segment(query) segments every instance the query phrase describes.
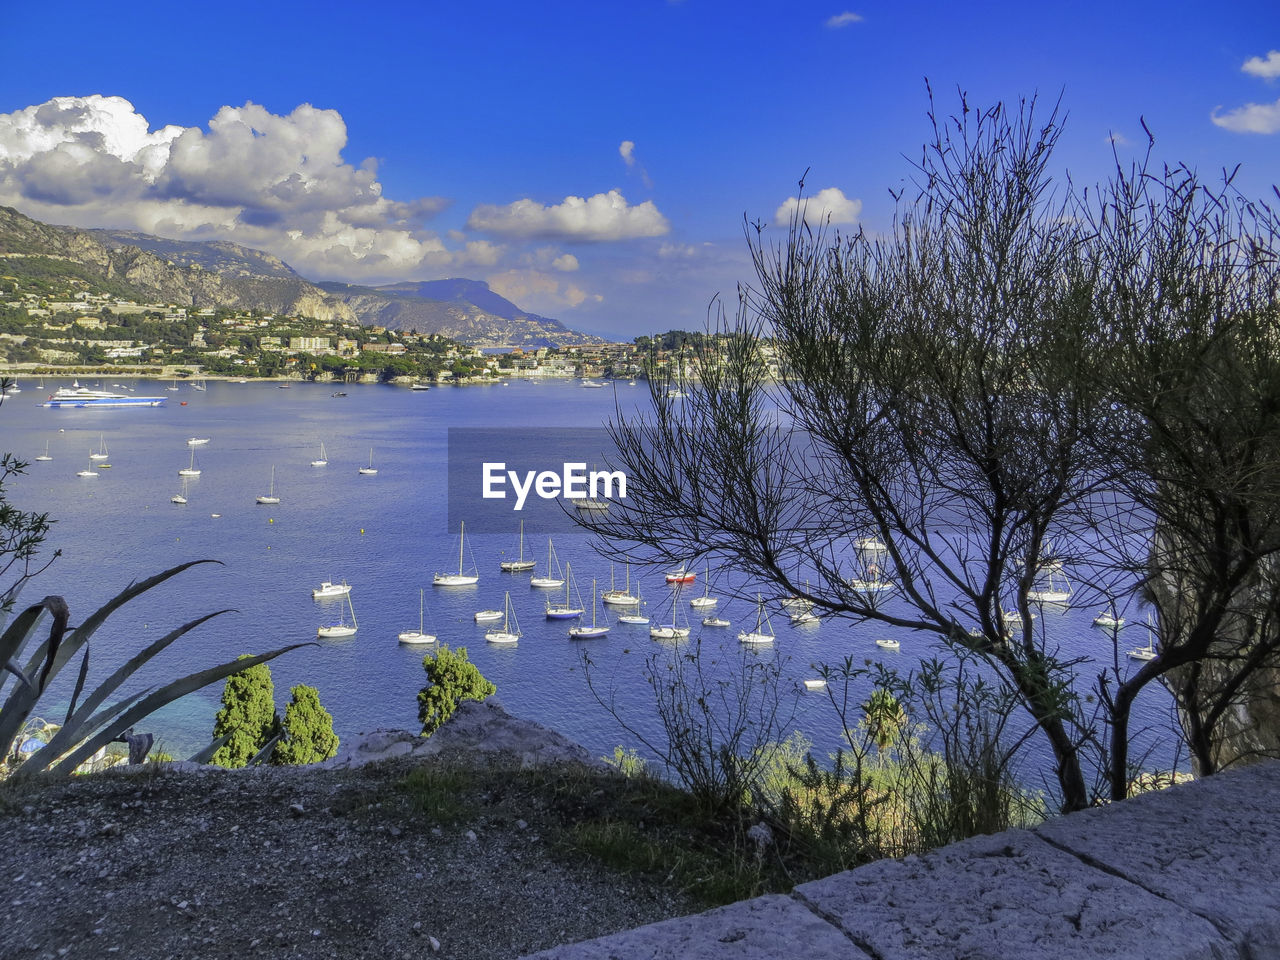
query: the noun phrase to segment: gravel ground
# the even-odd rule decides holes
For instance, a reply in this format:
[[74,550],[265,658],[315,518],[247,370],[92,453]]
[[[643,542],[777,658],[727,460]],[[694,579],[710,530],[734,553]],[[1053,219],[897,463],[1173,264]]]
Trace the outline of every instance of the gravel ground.
[[408,757],[351,769],[276,768],[251,771],[154,772],[97,775],[49,786],[0,793],[0,958],[239,958],[250,957],[351,958],[508,958],[698,910],[696,905],[654,879],[623,877],[552,842],[562,820],[553,805],[530,796],[468,797],[463,818],[432,824],[401,786],[412,767],[424,764],[483,764],[491,775],[523,765],[518,755],[447,755]]

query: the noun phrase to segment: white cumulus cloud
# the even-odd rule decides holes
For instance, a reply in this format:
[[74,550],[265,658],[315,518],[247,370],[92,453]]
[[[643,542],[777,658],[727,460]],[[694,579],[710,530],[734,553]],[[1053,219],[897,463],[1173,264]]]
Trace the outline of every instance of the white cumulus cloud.
[[622,158],[628,167],[633,166],[636,162],[634,154],[635,148],[635,142],[628,140],[623,140],[619,147],[619,153]]
[[1270,50],[1265,58],[1257,56],[1248,59],[1241,67],[1242,71],[1251,75],[1268,79],[1280,77],[1280,50]]
[[569,196],[560,204],[547,206],[530,199],[522,199],[507,205],[477,205],[467,220],[467,228],[513,237],[540,237],[587,242],[613,241],[665,235],[671,227],[651,200],[632,207],[617,189],[586,198]]
[[1219,114],[1216,109],[1211,115],[1212,122],[1216,125],[1233,132],[1245,133],[1271,134],[1280,132],[1280,98],[1273,104],[1260,104],[1250,103]]
[[852,12],[846,11],[830,17],[825,21],[825,26],[829,29],[838,29],[863,21],[863,16]]
[[569,253],[565,253],[555,258],[552,262],[552,267],[557,270],[563,272],[573,272],[578,270],[580,265],[577,257]]
[[585,303],[599,303],[605,299],[602,295],[588,292],[577,285],[534,269],[512,269],[487,278],[490,288],[500,295],[528,310],[540,313],[553,313],[558,310],[573,309]]
[[155,131],[124,97],[91,96],[63,97],[0,116],[0,201],[39,219],[81,226],[125,227],[182,239],[225,239],[274,252],[308,275],[350,277],[389,276],[422,266],[444,267],[456,263],[495,264],[498,249],[486,241],[452,252],[421,224],[448,204],[436,196],[397,201],[384,196],[373,159],[354,166],[343,159],[348,133],[340,113],[304,104],[281,116],[253,103],[219,108],[206,129],[168,125]]
[[862,208],[861,199],[848,199],[838,187],[828,187],[802,200],[796,197],[790,197],[779,206],[775,214],[775,221],[779,224],[788,224],[794,214],[801,206],[804,218],[812,225],[829,222],[834,225],[856,223]]

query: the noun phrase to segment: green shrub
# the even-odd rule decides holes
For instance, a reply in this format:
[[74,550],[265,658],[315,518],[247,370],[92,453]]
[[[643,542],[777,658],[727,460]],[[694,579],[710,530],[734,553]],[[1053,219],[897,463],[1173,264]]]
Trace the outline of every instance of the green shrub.
[[277,765],[300,765],[316,763],[332,757],[337,751],[340,742],[333,729],[332,716],[320,703],[318,691],[312,686],[298,685],[291,688],[292,699],[286,707],[283,725],[284,738],[276,743],[270,762]]
[[482,675],[477,667],[468,660],[466,648],[458,648],[455,652],[446,646],[441,646],[437,654],[424,656],[423,666],[429,683],[418,692],[418,719],[423,724],[422,736],[430,736],[455,712],[460,701],[467,699],[482,701],[496,692],[496,687]]
[[222,746],[213,754],[212,763],[229,768],[245,767],[279,732],[279,722],[274,705],[274,687],[267,664],[258,664],[227,678],[222,697],[222,707],[216,715],[213,733],[214,738],[228,737]]

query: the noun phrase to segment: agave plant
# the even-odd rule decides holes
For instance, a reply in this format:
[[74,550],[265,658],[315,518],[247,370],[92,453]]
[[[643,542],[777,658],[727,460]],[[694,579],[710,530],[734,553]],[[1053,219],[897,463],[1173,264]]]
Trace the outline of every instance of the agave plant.
[[[185,695],[256,664],[265,662],[307,643],[291,644],[254,657],[240,658],[196,672],[156,688],[148,688],[107,704],[108,699],[146,663],[190,630],[230,610],[218,610],[185,623],[143,648],[85,695],[89,666],[89,641],[100,626],[122,605],[195,565],[218,561],[198,560],[178,565],[140,582],[135,582],[86,618],[80,625],[69,629],[69,608],[62,597],[49,596],[18,614],[0,636],[0,758],[12,757],[16,739],[43,694],[59,672],[83,649],[77,678],[63,724],[48,742],[23,760],[12,776],[28,776],[48,770],[67,775],[105,745],[118,739],[149,714]],[[21,663],[25,648],[37,637],[37,629],[47,613],[49,621],[48,633]],[[5,685],[12,684],[6,696]]]

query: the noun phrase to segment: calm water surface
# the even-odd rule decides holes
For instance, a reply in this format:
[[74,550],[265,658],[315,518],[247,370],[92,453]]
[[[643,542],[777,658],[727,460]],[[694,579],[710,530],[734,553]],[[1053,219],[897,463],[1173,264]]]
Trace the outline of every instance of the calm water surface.
[[[46,378],[43,390],[30,381],[0,409],[0,448],[32,460],[48,446],[52,462],[34,462],[9,491],[14,504],[57,518],[46,547],[63,553],[23,599],[61,593],[72,606],[72,623],[130,583],[183,561],[209,557],[221,563],[190,570],[115,614],[92,640],[93,676],[102,677],[130,653],[181,623],[211,610],[232,609],[179,640],[142,680],[152,684],[245,653],[315,638],[316,626],[336,619],[338,601],[315,602],[310,591],[326,580],[350,582],[359,631],[349,640],[323,640],[271,662],[277,702],[282,710],[291,684],[316,686],[342,737],[378,727],[415,728],[424,649],[398,644],[396,634],[418,626],[419,588],[426,588],[426,629],[453,647],[465,646],[510,712],[550,726],[601,754],[634,740],[593,697],[584,682],[580,652],[587,646],[622,713],[651,736],[656,732],[649,690],[641,678],[644,658],[657,648],[644,627],[615,625],[607,638],[583,644],[567,640],[567,624],[544,619],[545,591],[529,589],[527,575],[500,574],[497,563],[515,550],[515,513],[510,534],[467,536],[482,579],[472,588],[432,588],[431,573],[457,568],[457,532],[447,530],[446,459],[448,427],[598,427],[614,413],[615,390],[583,390],[574,382],[435,389],[421,393],[387,386],[353,385],[338,399],[333,384],[209,383],[207,391],[166,392],[166,383],[137,382],[136,393],[169,397],[161,408],[46,409],[37,405],[62,382]],[[781,658],[791,682],[816,675],[811,664],[853,657],[907,667],[938,650],[922,636],[903,632],[900,652],[885,651],[873,644],[886,628],[835,622],[794,627],[775,612],[776,644],[756,655]],[[208,742],[221,684],[189,697],[145,724],[174,753],[188,753]],[[1048,636],[1071,653],[1109,658],[1105,635],[1089,626],[1095,610],[1050,608],[1044,615]],[[704,652],[730,662],[741,656],[736,632],[755,623],[754,605],[740,600],[719,604],[730,630],[703,630]],[[586,602],[593,576],[605,590],[611,571],[580,535],[556,535],[556,553],[570,563]],[[500,608],[509,589],[525,636],[515,648],[489,645],[472,616],[479,609]],[[798,726],[822,748],[836,747],[839,727],[825,696],[802,696]],[[1167,742],[1169,699],[1161,690],[1141,697],[1135,721],[1148,727],[1143,744]],[[634,571],[656,621],[665,591],[660,570]],[[194,450],[201,477],[188,483],[185,507],[169,501],[183,487],[177,471],[189,464],[191,436],[211,438]],[[76,477],[102,439],[112,467],[93,480]],[[624,411],[648,406],[647,389],[618,384],[615,398]],[[280,505],[258,506],[254,497],[267,492],[273,466]],[[371,450],[377,476],[358,475]],[[324,442],[329,466],[311,467]],[[1135,633],[1121,639],[1125,648],[1146,642]],[[546,543],[530,540],[529,551],[540,558]],[[730,582],[746,596],[750,585]]]

